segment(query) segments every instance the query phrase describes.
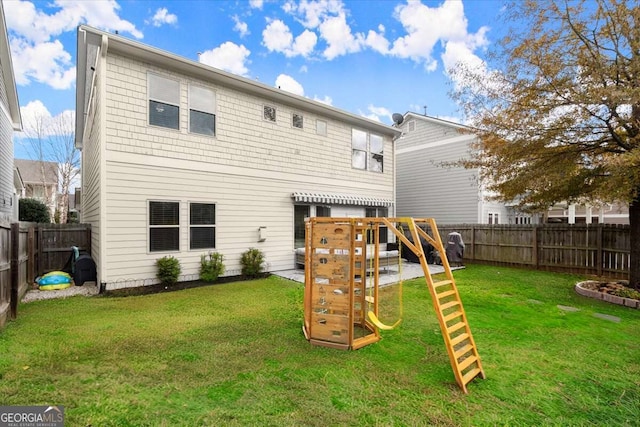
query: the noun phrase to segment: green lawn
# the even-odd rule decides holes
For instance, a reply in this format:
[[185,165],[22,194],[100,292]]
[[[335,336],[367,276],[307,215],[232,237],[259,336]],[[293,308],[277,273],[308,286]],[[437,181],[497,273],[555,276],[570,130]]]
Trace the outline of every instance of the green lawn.
[[[272,425],[276,426],[391,425],[481,426],[486,425],[640,425],[640,311],[580,297],[572,290],[579,277],[541,272],[474,265],[454,273],[487,377],[469,383],[469,395],[464,395],[455,383],[424,279],[404,282],[404,320],[399,328],[384,333],[381,342],[350,352],[309,345],[302,333],[303,285],[276,277],[143,296],[77,298],[50,300],[19,305],[19,318],[0,332],[0,405],[64,405],[68,426],[151,426]],[[620,318],[618,323],[596,317],[595,312]],[[576,312],[562,311],[557,305],[576,307]]]

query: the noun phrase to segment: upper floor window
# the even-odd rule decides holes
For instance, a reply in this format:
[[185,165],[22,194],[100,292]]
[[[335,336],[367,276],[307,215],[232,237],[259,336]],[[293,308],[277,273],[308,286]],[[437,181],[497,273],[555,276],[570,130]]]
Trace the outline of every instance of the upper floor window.
[[189,85],[189,132],[212,136],[215,136],[215,113],[216,103],[215,94],[213,90],[197,86]]
[[174,251],[179,251],[179,228],[180,224],[179,217],[179,202],[167,201],[149,201],[149,252]]
[[180,82],[154,74],[148,74],[149,121],[149,124],[174,129],[179,129],[179,114],[180,92]]
[[292,126],[295,128],[303,129],[303,117],[301,114],[293,113],[292,120]]
[[352,168],[367,170],[375,172],[383,172],[384,148],[384,140],[382,136],[374,134],[370,134],[362,130],[352,129]]
[[316,120],[316,133],[319,135],[326,136],[327,134],[327,122],[322,120]]
[[272,122],[276,122],[276,108],[272,106],[265,105],[263,109],[263,116],[264,120],[270,121]]

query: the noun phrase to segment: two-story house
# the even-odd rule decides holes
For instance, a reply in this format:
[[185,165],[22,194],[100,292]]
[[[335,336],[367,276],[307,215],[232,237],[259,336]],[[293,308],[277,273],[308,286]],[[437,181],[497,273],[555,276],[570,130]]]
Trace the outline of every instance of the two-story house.
[[14,131],[22,131],[22,124],[13,69],[3,6],[0,1],[0,219],[18,221],[18,205],[14,182],[18,177],[15,172],[13,162],[14,153],[12,136]]
[[491,200],[491,195],[482,185],[478,178],[478,171],[450,164],[469,157],[470,146],[477,138],[466,126],[451,122],[411,112],[407,112],[397,126],[402,130],[402,135],[396,142],[397,192],[397,216],[434,217],[438,224],[476,223],[485,224],[534,223],[538,221],[538,216],[519,212],[512,207]]
[[201,255],[213,251],[222,252],[228,275],[240,274],[240,254],[252,247],[264,252],[268,271],[292,269],[295,262],[294,250],[304,236],[304,218],[311,216],[356,216],[394,214],[394,139],[401,133],[397,129],[297,95],[190,60],[120,36],[83,26],[78,29],[76,144],[82,151],[82,222],[92,224],[92,256],[96,262],[99,282],[107,289],[157,283],[155,261],[168,254],[180,260],[183,280],[197,279]]
[[19,196],[22,198],[31,198],[39,200],[45,204],[49,210],[51,219],[55,218],[54,217],[57,205],[58,189],[58,166],[56,162],[24,159],[14,159],[15,167],[21,177],[23,186],[23,193]]

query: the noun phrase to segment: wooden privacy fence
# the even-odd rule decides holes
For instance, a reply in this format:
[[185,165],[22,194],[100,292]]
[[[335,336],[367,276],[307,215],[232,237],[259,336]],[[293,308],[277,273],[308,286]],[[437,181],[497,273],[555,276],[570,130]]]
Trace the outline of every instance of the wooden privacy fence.
[[5,324],[7,320],[16,318],[18,303],[36,277],[49,271],[62,269],[71,255],[71,247],[75,246],[90,253],[91,241],[91,227],[87,224],[37,224],[24,222],[16,223],[9,223],[0,219],[0,328]]
[[472,262],[531,267],[536,269],[602,276],[623,279],[628,279],[630,260],[630,230],[628,225],[606,224],[561,224],[515,225],[448,224],[437,226],[444,242],[451,231],[461,233],[465,245],[464,258]]

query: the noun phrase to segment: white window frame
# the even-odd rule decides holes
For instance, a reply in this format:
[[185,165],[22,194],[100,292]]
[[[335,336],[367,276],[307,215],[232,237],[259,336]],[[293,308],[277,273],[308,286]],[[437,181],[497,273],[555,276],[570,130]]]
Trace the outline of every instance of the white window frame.
[[[149,72],[147,75],[147,109],[148,107],[147,121],[148,125],[165,129],[180,130],[180,95],[181,85],[179,80],[158,74]],[[163,104],[175,107],[178,109],[178,116],[177,127],[166,126],[151,123],[151,102]],[[166,89],[173,84],[175,86],[176,94],[169,94]],[[156,88],[154,83],[153,79],[158,79],[157,83],[158,87]]]
[[[201,202],[192,201],[188,203],[188,228],[189,250],[194,251],[211,250],[216,249],[217,243],[217,204],[213,202]],[[210,205],[214,207],[214,216],[212,224],[192,224],[191,209],[193,205]],[[213,247],[199,247],[195,248],[192,246],[193,242],[192,237],[192,228],[202,228],[213,229]]]
[[[273,123],[277,123],[277,109],[275,106],[266,104],[264,105],[263,106],[263,120]],[[270,109],[273,113],[272,118],[271,115],[266,112]]]
[[[148,253],[163,253],[180,252],[180,201],[174,200],[160,200],[154,199],[147,201],[147,238],[148,242],[147,247]],[[178,224],[151,224],[152,219],[151,210],[151,203],[167,203],[176,204],[178,209]],[[172,229],[177,227],[178,231],[178,244],[176,249],[152,250],[152,242],[151,229]]]
[[[203,86],[193,84],[189,84],[189,123],[188,121],[189,132],[194,134],[212,137],[215,137],[216,133],[216,94],[214,90]],[[207,114],[213,116],[213,125],[212,134],[197,131],[191,129],[191,115],[193,111],[203,114]]]
[[328,124],[326,120],[316,119],[316,134],[323,136],[327,136],[327,128]]
[[[377,173],[384,173],[384,149],[385,141],[382,135],[375,134],[356,128],[352,128],[352,141],[351,160],[352,168],[355,169],[364,170]],[[364,163],[364,167],[356,166],[354,161],[356,153],[357,154],[365,159]],[[373,137],[379,138],[380,145],[380,149],[374,151],[372,140]],[[381,156],[381,162],[379,163],[374,161],[376,156]],[[380,170],[376,170],[375,167],[379,164],[381,165]],[[355,135],[359,135],[357,139]]]

